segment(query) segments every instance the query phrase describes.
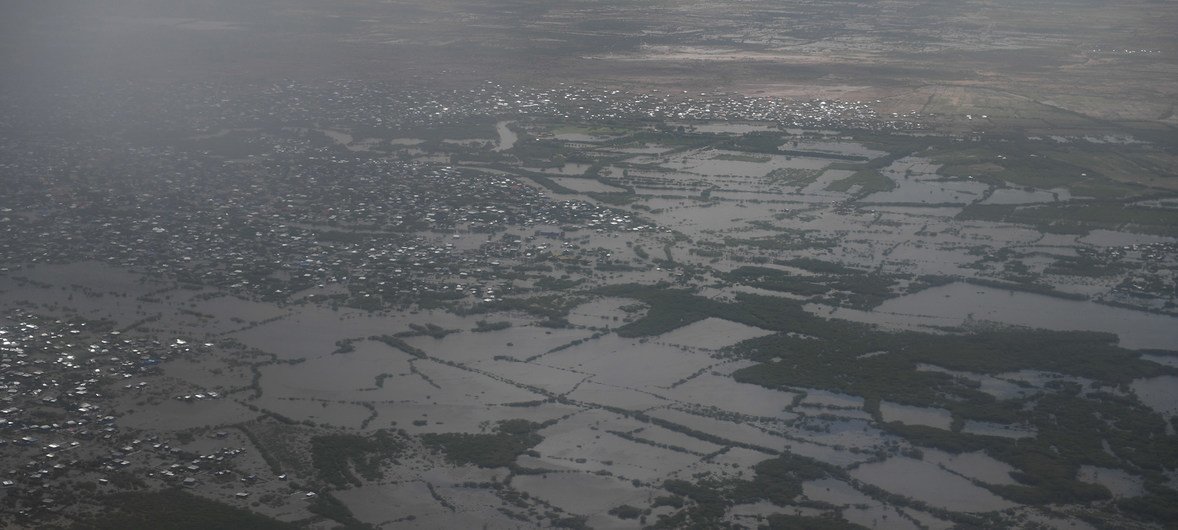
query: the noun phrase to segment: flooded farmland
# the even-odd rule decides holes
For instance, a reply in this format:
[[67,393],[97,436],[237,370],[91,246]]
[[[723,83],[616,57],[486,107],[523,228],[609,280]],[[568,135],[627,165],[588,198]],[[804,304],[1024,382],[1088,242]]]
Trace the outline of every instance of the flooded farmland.
[[[749,119],[657,119],[674,104],[687,117],[692,104],[567,87],[556,105],[552,93],[488,88],[403,102],[420,121],[365,120],[282,127],[206,127],[189,155],[213,168],[198,181],[178,180],[201,164],[172,156],[177,146],[125,150],[162,179],[112,191],[92,190],[106,205],[51,203],[31,189],[20,192],[36,208],[5,203],[4,223],[21,224],[0,275],[6,313],[0,335],[7,404],[0,413],[10,449],[38,465],[16,471],[22,487],[80,480],[105,494],[178,490],[304,526],[566,528],[807,527],[821,520],[883,528],[1016,527],[1030,519],[1059,529],[1091,521],[1156,521],[1172,487],[1178,339],[1174,290],[1178,250],[1165,208],[1088,200],[1089,193],[1121,190],[1110,180],[1072,186],[992,169],[1008,142],[850,126],[873,114],[863,104],[839,104],[849,121],[828,124],[829,102],[796,103],[793,111],[815,117],[804,127],[763,117],[782,110],[780,100],[720,100]],[[67,472],[58,452],[72,442],[96,465]],[[568,118],[587,107],[642,119]],[[238,136],[253,138],[237,151],[216,143]],[[1056,148],[1025,138],[1026,149]]]
[[866,319],[880,323],[892,322],[930,327],[962,325],[966,320],[999,322],[1006,324],[1060,330],[1098,330],[1116,334],[1122,346],[1135,349],[1166,349],[1178,341],[1178,319],[1171,316],[1150,314],[1088,302],[1061,299],[1042,295],[979,286],[968,283],[956,283],[930,289],[886,302],[874,310],[871,316],[861,315]]

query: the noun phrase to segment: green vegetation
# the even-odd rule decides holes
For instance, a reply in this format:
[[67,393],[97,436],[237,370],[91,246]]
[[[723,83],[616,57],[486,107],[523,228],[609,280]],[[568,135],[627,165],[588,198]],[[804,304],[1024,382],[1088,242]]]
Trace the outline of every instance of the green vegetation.
[[766,177],[767,183],[771,185],[776,184],[782,184],[797,187],[803,187],[812,183],[821,175],[822,171],[818,170],[792,168],[779,168],[770,171]]
[[768,516],[768,530],[852,530],[866,528],[861,526],[835,518],[823,517],[815,517],[781,514],[773,514]]
[[729,248],[742,247],[771,251],[791,251],[821,248],[831,248],[837,245],[836,239],[818,237],[809,232],[776,228],[781,234],[772,237],[758,238],[724,238],[724,245]]
[[282,474],[283,467],[279,461],[268,449],[251,429],[245,425],[236,425],[235,427],[246,436],[251,443],[257,450],[270,469],[275,475]]
[[896,282],[890,277],[879,274],[851,271],[840,266],[815,260],[797,261],[802,265],[817,269],[846,271],[850,274],[799,277],[778,269],[752,266],[742,266],[725,275],[725,280],[774,291],[787,292],[803,296],[827,295],[824,301],[832,304],[863,309],[871,309],[894,295],[893,288]]
[[733,161],[760,163],[770,162],[771,158],[767,156],[761,156],[741,154],[725,153],[721,153],[711,157],[712,160]]
[[838,333],[844,330],[868,329],[864,325],[832,321],[814,315],[806,311],[800,302],[779,297],[738,294],[735,303],[724,303],[695,295],[686,290],[670,289],[664,284],[648,285],[621,284],[608,286],[594,290],[596,294],[636,299],[651,306],[644,316],[615,330],[620,336],[635,337],[657,335],[709,317],[719,318],[775,331],[787,331],[818,336]]
[[344,530],[372,530],[372,526],[358,520],[347,506],[329,493],[325,492],[320,494],[312,501],[308,507],[310,512],[334,521],[341,524]]
[[497,331],[509,328],[512,326],[511,322],[505,321],[489,322],[485,320],[480,320],[476,322],[476,327],[471,330],[474,332],[488,332]]
[[961,335],[928,335],[913,333],[884,333],[865,328],[851,329],[837,333],[817,334],[822,340],[802,339],[786,335],[758,338],[738,345],[736,352],[760,360],[781,359],[735,372],[736,380],[777,388],[788,387],[824,388],[866,397],[869,410],[877,410],[880,400],[948,409],[954,416],[956,431],[964,419],[1031,426],[1038,432],[1033,439],[1015,440],[891,423],[883,427],[915,443],[955,452],[983,450],[1019,469],[1019,485],[991,487],[997,493],[1015,501],[1032,504],[1086,502],[1110,496],[1105,488],[1076,481],[1076,470],[1082,465],[1124,468],[1136,473],[1156,473],[1178,461],[1178,440],[1165,434],[1165,420],[1136,401],[1105,391],[1084,393],[1077,383],[1052,383],[1035,395],[1001,400],[977,390],[977,382],[937,372],[917,371],[917,365],[928,364],[965,372],[994,374],[1033,369],[1098,380],[1097,388],[1124,385],[1139,378],[1178,373],[1175,369],[1140,360],[1138,353],[1115,347],[1116,336],[1096,333],[1019,330],[1000,330]]
[[1054,274],[1071,276],[1102,277],[1110,276],[1121,272],[1126,268],[1122,265],[1110,262],[1089,254],[1081,253],[1077,256],[1055,256],[1055,262],[1047,267],[1044,272],[1048,274]]
[[614,206],[625,206],[638,200],[639,196],[633,193],[627,192],[590,192],[585,194],[586,195],[602,203]]
[[402,339],[398,337],[390,335],[369,336],[370,340],[378,341],[418,358],[426,358],[427,354],[421,349],[411,346]]
[[670,516],[661,516],[653,528],[705,528],[714,527],[720,523],[729,506],[765,500],[781,506],[787,505],[802,492],[802,482],[833,476],[845,476],[845,472],[835,467],[809,458],[788,454],[784,454],[773,459],[764,461],[754,466],[755,474],[751,480],[721,479],[705,477],[695,483],[682,480],[668,480],[663,483],[663,488],[675,495],[668,503],[674,503],[677,498],[688,498],[692,504]]
[[554,278],[546,275],[535,282],[535,287],[542,291],[560,291],[569,290],[585,282],[585,279],[574,280],[567,278]]
[[460,309],[455,311],[458,315],[464,315],[494,312],[519,311],[550,320],[563,319],[568,315],[569,310],[583,302],[584,298],[577,296],[567,296],[560,294],[553,294],[522,298],[506,298],[490,302],[483,302],[464,310]]
[[994,183],[1003,182],[1018,186],[1031,186],[1042,189],[1062,187],[1070,189],[1075,195],[1102,198],[1120,198],[1141,193],[1142,188],[1131,183],[1144,176],[1164,174],[1165,169],[1155,163],[1139,148],[1118,146],[1114,149],[1093,144],[1084,146],[1062,145],[1052,142],[1027,140],[1022,138],[992,138],[984,141],[956,145],[946,144],[938,146],[929,154],[935,161],[944,165],[941,170],[943,174],[956,177],[970,177]]
[[574,195],[578,193],[574,190],[561,185],[556,182],[546,175],[540,173],[528,172],[525,176],[540,185],[552,192],[559,195]]
[[436,339],[440,339],[451,333],[457,332],[459,330],[447,330],[435,324],[429,323],[424,325],[412,323],[409,326],[411,331],[399,332],[394,336],[399,337],[429,336]]
[[174,488],[153,492],[118,493],[103,497],[103,505],[114,509],[113,513],[101,515],[89,520],[78,521],[74,528],[81,530],[122,530],[130,528],[166,528],[178,530],[203,530],[213,528],[229,530],[292,530],[297,527],[243,509],[211,501]]
[[832,475],[832,466],[812,459],[786,453],[773,459],[763,461],[754,466],[755,475],[752,481],[743,484],[736,490],[747,499],[764,499],[779,505],[785,505],[802,493],[802,482],[821,479]]
[[[786,361],[746,369],[735,373],[739,379],[761,382],[785,379],[797,381],[783,384],[800,386],[821,381],[820,387],[871,397],[887,395],[889,399],[916,404],[950,404],[940,394],[971,396],[978,391],[942,374],[930,372],[913,373],[917,364],[924,363],[960,371],[993,374],[1029,369],[1048,371],[1089,378],[1113,385],[1126,384],[1137,378],[1178,373],[1178,369],[1164,367],[1140,359],[1138,354],[1115,346],[1116,335],[1091,332],[1062,332],[1038,330],[1002,330],[963,335],[930,335],[911,332],[887,333],[851,325],[841,333],[818,335],[824,340],[816,341],[781,334],[743,342],[736,350],[757,360],[780,356]],[[865,358],[858,357],[878,350],[889,353]],[[911,378],[919,378],[922,388],[913,388]]]
[[804,257],[782,260],[775,260],[775,263],[779,265],[797,267],[812,272],[822,274],[860,274],[863,272],[840,264],[813,258]]
[[662,334],[706,318],[719,310],[720,303],[694,295],[685,290],[665,289],[654,287],[630,285],[617,285],[598,289],[595,293],[607,296],[617,296],[637,299],[647,303],[650,307],[646,315],[615,330],[618,335],[624,337],[636,337]]
[[503,420],[497,425],[494,432],[490,434],[450,433],[436,434],[432,433],[423,435],[422,440],[425,445],[445,452],[448,459],[457,464],[473,464],[485,468],[506,467],[513,467],[517,458],[543,440],[537,432],[543,425],[523,420]]
[[562,122],[551,124],[550,132],[555,135],[562,134],[581,134],[595,136],[614,136],[627,133],[631,131],[631,127],[621,126],[604,126],[598,123],[590,123],[586,124]]
[[758,131],[745,134],[723,142],[718,146],[727,149],[755,153],[779,154],[794,156],[850,161],[860,161],[866,159],[862,156],[813,151],[784,150],[780,148],[788,139],[781,133],[762,131]]
[[896,183],[875,169],[863,169],[856,172],[850,176],[833,182],[827,186],[827,190],[843,192],[849,192],[855,185],[859,187],[855,195],[860,198],[873,193],[891,191],[897,187]]
[[778,269],[752,266],[742,266],[724,275],[726,280],[768,290],[787,292],[805,296],[814,296],[824,294],[830,290],[829,286],[796,276]]
[[382,429],[367,436],[344,434],[321,435],[311,439],[311,454],[314,466],[320,478],[329,483],[341,488],[351,485],[361,485],[361,481],[356,474],[367,480],[379,480],[382,476],[381,467],[394,458],[403,449],[403,444],[393,432]]
[[1160,521],[1171,527],[1178,523],[1178,491],[1161,485],[1158,480],[1146,481],[1146,494],[1141,496],[1125,498],[1118,501],[1117,505],[1121,509],[1149,520]]
[[642,515],[643,511],[642,509],[629,505],[625,504],[612,508],[608,511],[609,514],[621,519],[636,519]]
[[[1076,293],[1069,293],[1060,291],[1049,285],[1045,285],[1028,281],[1024,281],[1013,283],[992,280],[984,278],[966,278],[962,280],[970,284],[982,286],[1044,295],[1073,300],[1088,300],[1087,296]],[[1025,278],[1016,278],[1016,280],[1025,280]]]

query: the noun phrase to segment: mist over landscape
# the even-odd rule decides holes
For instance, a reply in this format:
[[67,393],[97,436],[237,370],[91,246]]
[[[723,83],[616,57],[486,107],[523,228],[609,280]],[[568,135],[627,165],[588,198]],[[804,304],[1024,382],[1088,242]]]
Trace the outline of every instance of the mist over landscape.
[[7,528],[168,529],[632,528],[911,529],[990,528],[1170,528],[1178,526],[1178,17],[1178,4],[1164,1],[524,0],[111,0],[100,2],[0,0],[0,525]]

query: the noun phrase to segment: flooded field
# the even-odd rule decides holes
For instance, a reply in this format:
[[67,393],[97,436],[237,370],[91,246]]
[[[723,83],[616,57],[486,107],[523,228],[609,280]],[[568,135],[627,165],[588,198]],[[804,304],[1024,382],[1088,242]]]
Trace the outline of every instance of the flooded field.
[[930,505],[949,510],[967,512],[981,512],[1007,509],[1017,505],[999,497],[961,477],[951,473],[936,465],[918,460],[903,458],[893,458],[883,462],[861,465],[851,472],[852,476],[867,483],[876,485],[898,493],[922,499]]
[[1061,330],[1087,330],[1104,331],[1117,334],[1123,347],[1138,349],[1167,349],[1178,342],[1178,318],[1152,314],[1088,302],[1062,299],[1048,296],[979,286],[966,283],[954,283],[887,301],[869,314],[854,315],[856,319],[884,324],[893,323],[918,324],[924,326],[958,326],[969,320],[998,322],[1004,324]]
[[594,179],[559,177],[555,177],[551,179],[558,184],[567,188],[580,192],[614,193],[625,191],[625,189],[606,184]]
[[[2,212],[23,240],[0,272],[0,295],[8,310],[0,339],[7,405],[0,415],[13,455],[49,466],[79,426],[53,427],[66,415],[84,414],[95,468],[67,476],[115,493],[131,473],[154,489],[175,487],[309,526],[568,528],[807,527],[820,519],[877,528],[1019,527],[1029,520],[1060,528],[1091,519],[1111,528],[1147,520],[1168,503],[1174,470],[1165,455],[1178,413],[1178,316],[1174,304],[1178,249],[1167,199],[1109,180],[1060,181],[1086,154],[1056,151],[1033,163],[997,150],[1047,147],[976,135],[948,135],[764,117],[691,119],[693,97],[659,102],[648,93],[596,115],[619,92],[568,88],[570,99],[533,93],[540,115],[514,107],[524,95],[497,95],[494,115],[467,115],[475,107],[423,102],[412,123],[330,121],[276,129],[206,126],[187,150],[172,146],[142,164],[191,156],[208,164],[159,169],[168,179],[203,166],[217,189],[144,180],[151,193],[97,194],[114,207],[69,203]],[[818,114],[869,112],[864,103],[792,102]],[[26,235],[53,225],[65,231],[63,248]],[[103,224],[70,233],[80,209],[101,217]],[[175,205],[184,222],[163,223],[157,204]],[[237,135],[252,141],[239,149],[215,144]],[[60,190],[26,192],[40,201]]]
[[518,140],[518,136],[515,132],[511,130],[509,126],[511,122],[502,121],[495,124],[495,128],[498,135],[498,144],[494,149],[497,151],[503,151],[511,149]]
[[990,457],[983,452],[979,452],[952,454],[933,449],[924,449],[922,460],[929,463],[935,464],[949,471],[969,479],[983,482],[989,484],[1016,484],[1017,482],[1010,476],[1010,472],[1015,471],[1013,467]]
[[941,409],[937,409],[909,406],[891,403],[885,401],[880,404],[880,409],[884,422],[890,422],[894,421],[912,425],[920,425],[948,430],[952,421],[952,417],[949,411]]
[[672,332],[655,337],[653,340],[677,346],[715,350],[757,337],[771,334],[770,331],[720,319],[710,318],[679,328]]
[[778,155],[752,156],[738,152],[719,150],[705,150],[677,155],[660,165],[661,167],[707,177],[732,177],[761,178],[767,176],[771,171],[779,169],[815,170],[823,169],[830,163],[827,159],[792,157]]
[[[1162,376],[1157,378],[1141,379],[1133,382],[1131,387],[1137,398],[1144,404],[1165,417],[1173,417],[1178,416],[1178,376]],[[1171,424],[1166,424],[1167,432],[1174,432],[1175,426]]]

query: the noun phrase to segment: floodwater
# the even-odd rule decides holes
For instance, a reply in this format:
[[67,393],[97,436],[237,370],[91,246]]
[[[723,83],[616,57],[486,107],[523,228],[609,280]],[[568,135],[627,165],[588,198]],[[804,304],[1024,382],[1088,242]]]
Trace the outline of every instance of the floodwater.
[[1161,355],[1147,354],[1141,356],[1141,358],[1158,364],[1178,368],[1178,356],[1172,355]]
[[618,136],[601,135],[597,135],[582,133],[559,133],[552,136],[559,141],[572,142],[595,143],[605,142]]
[[671,389],[659,392],[670,399],[682,402],[713,407],[750,416],[769,417],[786,420],[797,416],[792,413],[786,412],[786,408],[791,404],[796,394],[774,390],[755,385],[738,382],[727,376],[721,376],[705,373]]
[[951,370],[929,364],[920,363],[916,366],[918,371],[928,371],[944,373],[955,377],[967,379],[979,383],[977,390],[984,392],[1000,399],[1011,399],[1025,397],[1035,391],[1020,386],[1010,381],[987,375],[968,372]]
[[1105,247],[1125,246],[1130,245],[1158,243],[1173,243],[1178,242],[1178,238],[1145,234],[1140,234],[1099,229],[1092,231],[1087,235],[1076,240],[1081,243]]
[[542,172],[568,176],[579,176],[584,175],[587,170],[591,167],[589,164],[577,163],[566,163],[559,167],[539,168],[522,168],[531,171]]
[[780,149],[796,150],[801,151],[811,151],[861,157],[872,159],[889,154],[883,151],[874,150],[854,142],[803,139],[798,141],[796,145],[790,143],[780,146]]
[[896,161],[880,172],[896,184],[896,188],[890,191],[878,192],[867,197],[864,201],[872,203],[914,203],[937,204],[968,204],[977,201],[990,187],[983,183],[966,180],[946,180],[935,172],[937,167],[930,164],[927,160],[915,157],[908,157]]
[[227,399],[206,400],[187,402],[170,399],[153,406],[139,408],[118,418],[120,425],[137,429],[156,429],[168,431],[175,431],[247,421],[254,418],[257,414],[237,402]]
[[325,134],[338,144],[346,147],[353,142],[353,136],[345,132],[332,130],[323,129],[319,131]]
[[350,134],[340,131],[325,129],[320,129],[320,132],[324,133],[339,145],[344,147],[350,151],[368,151],[374,146],[379,144],[380,140],[372,138],[357,140]]
[[966,420],[961,432],[969,434],[992,436],[1015,439],[1035,437],[1037,431],[1027,426],[1011,425],[989,422]]
[[833,408],[861,409],[864,404],[863,398],[856,396],[826,390],[812,389],[799,389],[805,392],[806,395],[801,404],[811,406]]
[[904,457],[896,457],[882,462],[863,464],[850,472],[853,477],[897,494],[919,499],[932,506],[953,511],[970,512],[985,512],[1007,509],[1017,505],[973,484],[967,479],[949,472],[935,464]]
[[674,345],[715,350],[750,339],[772,334],[773,332],[751,326],[717,318],[707,318],[658,336],[652,340]]
[[623,307],[636,305],[635,300],[617,297],[602,297],[572,308],[569,313],[568,320],[573,324],[579,326],[602,326],[616,322],[615,318],[626,314]]
[[[1167,420],[1178,415],[1178,376],[1160,376],[1155,378],[1139,379],[1131,383],[1131,388],[1141,402],[1163,416]],[[1174,427],[1171,421],[1166,421],[1167,430],[1169,434],[1174,434]]]
[[932,448],[922,448],[924,461],[940,466],[956,474],[975,480],[990,484],[1001,485],[1010,485],[1017,484],[1009,474],[1017,469],[993,458],[980,451],[968,453],[954,454]]
[[[704,133],[741,135],[753,132],[770,132],[779,130],[776,123],[749,123],[727,122],[711,122],[707,123],[695,124],[693,127],[696,132]],[[679,125],[674,123],[669,123],[669,125]]]
[[882,324],[898,322],[915,323],[924,326],[960,326],[969,320],[998,322],[1013,325],[1056,330],[1078,330],[1101,331],[1118,334],[1120,346],[1132,349],[1174,349],[1178,343],[1178,318],[1098,304],[1094,302],[1071,300],[1037,294],[980,286],[962,282],[957,282],[888,300],[871,312],[856,314],[836,310],[834,316],[868,317],[861,320]]
[[725,439],[755,445],[772,449],[779,449],[783,447],[785,440],[745,423],[736,423],[715,418],[702,416],[671,408],[655,409],[647,413],[651,416],[656,417]]
[[799,190],[799,193],[806,196],[816,196],[816,202],[828,202],[832,197],[839,198],[845,197],[845,194],[839,192],[827,191],[826,188],[836,181],[844,179],[854,174],[854,171],[844,170],[832,170],[825,170],[814,182]]
[[898,422],[910,425],[921,425],[948,430],[952,422],[952,416],[948,410],[933,408],[904,405],[883,401],[880,405],[880,410],[884,422]]
[[513,148],[518,139],[518,135],[507,126],[513,122],[504,121],[496,123],[496,130],[499,137],[497,146],[493,151],[504,151]]
[[624,192],[624,189],[606,184],[598,180],[589,178],[561,177],[550,177],[553,181],[560,185],[578,192],[587,193],[594,193],[598,192],[603,193],[620,192]]
[[[421,349],[433,356],[450,361],[470,364],[485,361],[490,361],[497,356],[508,356],[520,360],[543,354],[552,349],[576,340],[582,340],[590,336],[591,332],[585,330],[540,328],[524,325],[516,319],[512,326],[501,330],[482,332],[469,332],[453,333],[439,339],[428,336],[409,337],[404,340],[411,345]],[[493,322],[502,319],[489,319]]]
[[982,204],[1023,204],[1044,203],[1070,200],[1071,196],[1069,191],[1065,189],[1054,189],[1050,190],[1032,189],[1000,188],[994,190],[990,196]]
[[1081,481],[1102,485],[1109,489],[1114,497],[1133,497],[1145,494],[1143,478],[1118,469],[1103,468],[1087,465],[1081,467],[1076,478]]
[[[649,488],[636,488],[628,480],[624,481],[616,477],[602,476],[584,473],[566,473],[542,475],[517,475],[512,481],[513,487],[573,513],[605,514],[608,510],[621,504],[642,505],[649,495],[657,492]],[[609,521],[616,525],[619,520],[607,516]]]
[[898,185],[894,190],[872,194],[863,200],[869,203],[908,203],[941,204],[967,204],[977,201],[988,188],[985,184],[970,182],[920,180],[916,178],[892,179]]
[[855,489],[850,484],[834,478],[828,478],[803,483],[803,495],[810,500],[828,503],[846,508],[843,512],[843,517],[853,523],[869,528],[880,527],[899,529],[917,529],[921,527],[906,519],[897,509],[887,506]]
[[679,347],[656,344],[635,339],[622,338],[615,335],[607,335],[596,340],[583,343],[545,356],[542,362],[547,365],[575,370],[593,376],[591,381],[626,388],[670,387],[673,383],[713,364],[713,360],[708,354],[686,351]]
[[[751,155],[741,152],[706,149],[705,150],[683,153],[672,158],[661,167],[708,176],[719,176],[724,175],[759,178],[764,177],[772,170],[789,168],[817,170],[827,167],[832,162],[826,159],[799,157],[789,157],[782,155],[755,155],[747,160],[741,160]],[[728,156],[736,159],[714,158],[718,156],[723,157]],[[752,161],[753,158],[767,161]]]

